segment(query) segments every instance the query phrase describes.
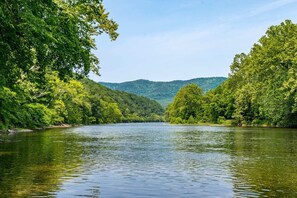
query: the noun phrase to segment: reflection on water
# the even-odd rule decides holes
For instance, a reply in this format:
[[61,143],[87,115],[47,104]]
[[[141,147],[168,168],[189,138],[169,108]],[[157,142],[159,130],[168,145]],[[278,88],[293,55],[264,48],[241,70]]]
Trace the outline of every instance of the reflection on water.
[[297,130],[283,129],[239,128],[195,126],[179,126],[160,123],[139,123],[96,126],[86,126],[69,129],[54,129],[36,133],[26,133],[13,136],[0,136],[0,192],[2,197],[23,197],[27,196],[64,197],[80,196],[87,197],[229,197],[297,197]]
[[78,155],[82,154],[83,148],[76,143],[75,139],[70,136],[64,134],[57,130],[52,130],[40,133],[27,133],[9,136],[0,135],[0,191],[1,197],[20,197],[49,195],[49,192],[54,192],[59,190],[59,184],[66,180],[63,178],[69,175],[74,175],[81,163]]

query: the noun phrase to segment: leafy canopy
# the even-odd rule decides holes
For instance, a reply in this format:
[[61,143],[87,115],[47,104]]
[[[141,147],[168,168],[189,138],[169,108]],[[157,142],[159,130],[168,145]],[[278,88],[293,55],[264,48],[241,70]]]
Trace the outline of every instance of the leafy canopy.
[[189,84],[179,90],[177,94],[174,99],[173,103],[168,106],[167,111],[168,116],[170,117],[170,121],[174,123],[176,122],[175,120],[179,118],[182,122],[189,122],[187,121],[193,122],[193,118],[198,118],[201,113],[202,108],[201,97],[202,99],[202,94],[203,92],[201,88],[195,84]]
[[[241,53],[236,55],[233,62],[230,67],[231,71],[228,79],[221,85],[214,90],[207,93],[201,99],[203,111],[203,117],[193,117],[201,122],[209,122],[220,123],[229,120],[240,125],[267,125],[287,127],[297,127],[297,45],[297,25],[288,20],[279,25],[271,26],[267,31],[265,35],[260,38],[259,42],[254,45],[248,54]],[[177,113],[173,114],[170,112],[188,112],[183,109],[189,109],[194,108],[192,103],[182,103],[178,106],[175,101],[169,109],[169,119],[176,116],[181,119],[187,119],[187,114]],[[200,108],[200,104],[195,104],[196,108]],[[179,99],[180,102],[186,99]],[[180,97],[178,93],[176,97]]]
[[118,25],[112,20],[108,18],[109,13],[105,11],[101,0],[31,0],[33,1],[23,0],[14,1],[6,0],[0,1],[0,61],[0,85],[10,86],[14,83],[23,75],[28,75],[29,80],[40,80],[48,70],[58,71],[60,77],[73,76],[86,76],[91,70],[99,75],[99,59],[92,53],[92,49],[96,49],[94,37],[105,32],[110,36],[111,40],[115,40],[118,35],[116,32]]

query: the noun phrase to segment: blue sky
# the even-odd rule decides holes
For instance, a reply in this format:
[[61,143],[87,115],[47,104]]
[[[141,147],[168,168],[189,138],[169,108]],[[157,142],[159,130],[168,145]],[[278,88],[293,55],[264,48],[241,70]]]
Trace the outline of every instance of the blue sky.
[[297,23],[297,0],[102,0],[105,7],[110,13],[110,17],[118,22],[120,36],[112,43],[106,35],[100,35],[96,40],[98,49],[94,52],[100,58],[100,77],[91,74],[90,77],[96,81],[115,82],[121,82],[139,79],[145,79],[159,81],[183,80],[200,77],[228,76],[229,68],[235,54],[243,52],[248,53],[253,44],[263,35],[269,26],[278,24],[287,19]]

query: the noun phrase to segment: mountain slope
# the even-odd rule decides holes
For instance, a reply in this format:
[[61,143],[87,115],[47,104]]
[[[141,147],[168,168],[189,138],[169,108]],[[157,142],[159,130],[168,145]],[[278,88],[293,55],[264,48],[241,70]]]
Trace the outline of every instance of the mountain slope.
[[209,77],[207,78],[198,78],[187,80],[179,80],[167,82],[157,82],[146,80],[139,80],[127,82],[119,83],[115,83],[99,82],[103,85],[114,90],[119,90],[147,97],[155,100],[161,104],[165,107],[171,102],[172,102],[174,97],[180,88],[181,88],[188,84],[192,83],[196,84],[202,88],[204,92],[215,88],[223,82],[227,78],[223,77]]
[[93,98],[102,100],[108,104],[112,103],[116,103],[123,116],[123,121],[126,122],[154,121],[162,121],[163,117],[164,110],[160,104],[155,101],[145,97],[121,91],[113,90],[99,84],[91,80],[87,79],[80,80],[87,91]]

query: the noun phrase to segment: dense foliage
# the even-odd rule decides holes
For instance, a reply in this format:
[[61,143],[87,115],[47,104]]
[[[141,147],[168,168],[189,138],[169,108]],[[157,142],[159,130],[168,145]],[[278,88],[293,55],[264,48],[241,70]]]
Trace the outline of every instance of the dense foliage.
[[23,84],[22,89],[17,93],[7,88],[2,88],[0,95],[0,100],[2,108],[0,112],[1,123],[1,128],[26,127],[32,128],[37,127],[41,127],[51,125],[58,125],[63,123],[74,124],[92,124],[111,123],[133,121],[162,121],[163,108],[155,101],[139,96],[122,92],[111,90],[88,79],[84,79],[80,81],[72,79],[66,82],[62,81],[56,72],[45,76],[47,83],[42,91],[32,84]]
[[195,123],[195,122],[194,118],[199,120],[200,115],[199,115],[202,109],[202,102],[201,104],[202,93],[203,93],[201,88],[194,84],[189,84],[180,90],[175,97],[174,102],[167,107],[168,113],[168,117],[170,118],[170,122],[177,123],[183,123],[184,120],[187,120],[189,124],[190,123]]
[[119,90],[147,97],[151,99],[155,100],[160,103],[164,108],[173,101],[174,97],[180,88],[188,84],[193,83],[199,85],[203,90],[205,92],[215,88],[223,82],[227,78],[221,77],[211,77],[209,78],[199,78],[188,80],[183,81],[179,80],[168,82],[156,82],[145,80],[138,80],[129,82],[119,83],[107,83],[101,82],[101,84],[115,90]]
[[[297,25],[288,20],[279,25],[270,27],[262,38],[252,47],[251,51],[247,54],[242,53],[235,56],[233,63],[231,65],[231,72],[228,79],[221,85],[214,90],[208,92],[200,99],[199,108],[201,102],[203,108],[195,113],[199,116],[193,116],[196,122],[229,123],[240,125],[264,125],[290,127],[297,127],[297,121],[297,55]],[[177,94],[174,102],[167,111],[168,118],[171,122],[176,123],[177,118],[182,118],[177,122],[189,123],[189,117],[182,117],[173,113],[177,108],[187,108],[193,104],[187,103],[182,103]],[[173,104],[181,104],[176,106]],[[192,95],[192,92],[187,93]]]
[[98,60],[90,51],[96,48],[94,39],[93,37],[104,32],[108,33],[112,40],[116,39],[117,35],[116,31],[118,26],[114,21],[108,18],[108,14],[105,10],[102,4],[102,0],[47,0],[49,1],[37,0],[32,1],[24,0],[12,1],[6,0],[0,1],[0,58],[1,62],[0,73],[0,86],[10,86],[24,76],[25,76],[31,81],[41,80],[48,70],[58,70],[61,77],[70,76],[74,74],[85,76],[91,71],[98,73]]
[[162,107],[154,102],[144,98],[105,89],[95,83],[89,85],[90,81],[80,81],[76,80],[87,76],[90,71],[98,73],[99,61],[91,51],[96,48],[94,37],[102,33],[107,33],[113,41],[119,36],[116,32],[118,25],[110,19],[102,4],[102,0],[67,0],[29,1],[25,0],[13,1],[4,0],[0,2],[0,94],[0,129],[19,127],[27,127],[31,128],[66,123],[72,124],[109,123],[125,121],[161,120]]
[[[106,104],[114,104],[122,115],[120,120],[116,120],[114,121],[131,122],[163,121],[164,110],[160,104],[155,101],[141,96],[137,96],[137,95],[119,91],[112,90],[97,83],[88,79],[82,80],[83,84],[89,92],[92,103],[95,103],[99,101],[99,105],[92,109],[94,115],[99,112],[97,108],[101,105],[106,107]],[[110,119],[116,118],[115,116],[109,115]],[[100,113],[95,117],[100,118]],[[103,123],[108,121],[106,119]]]

